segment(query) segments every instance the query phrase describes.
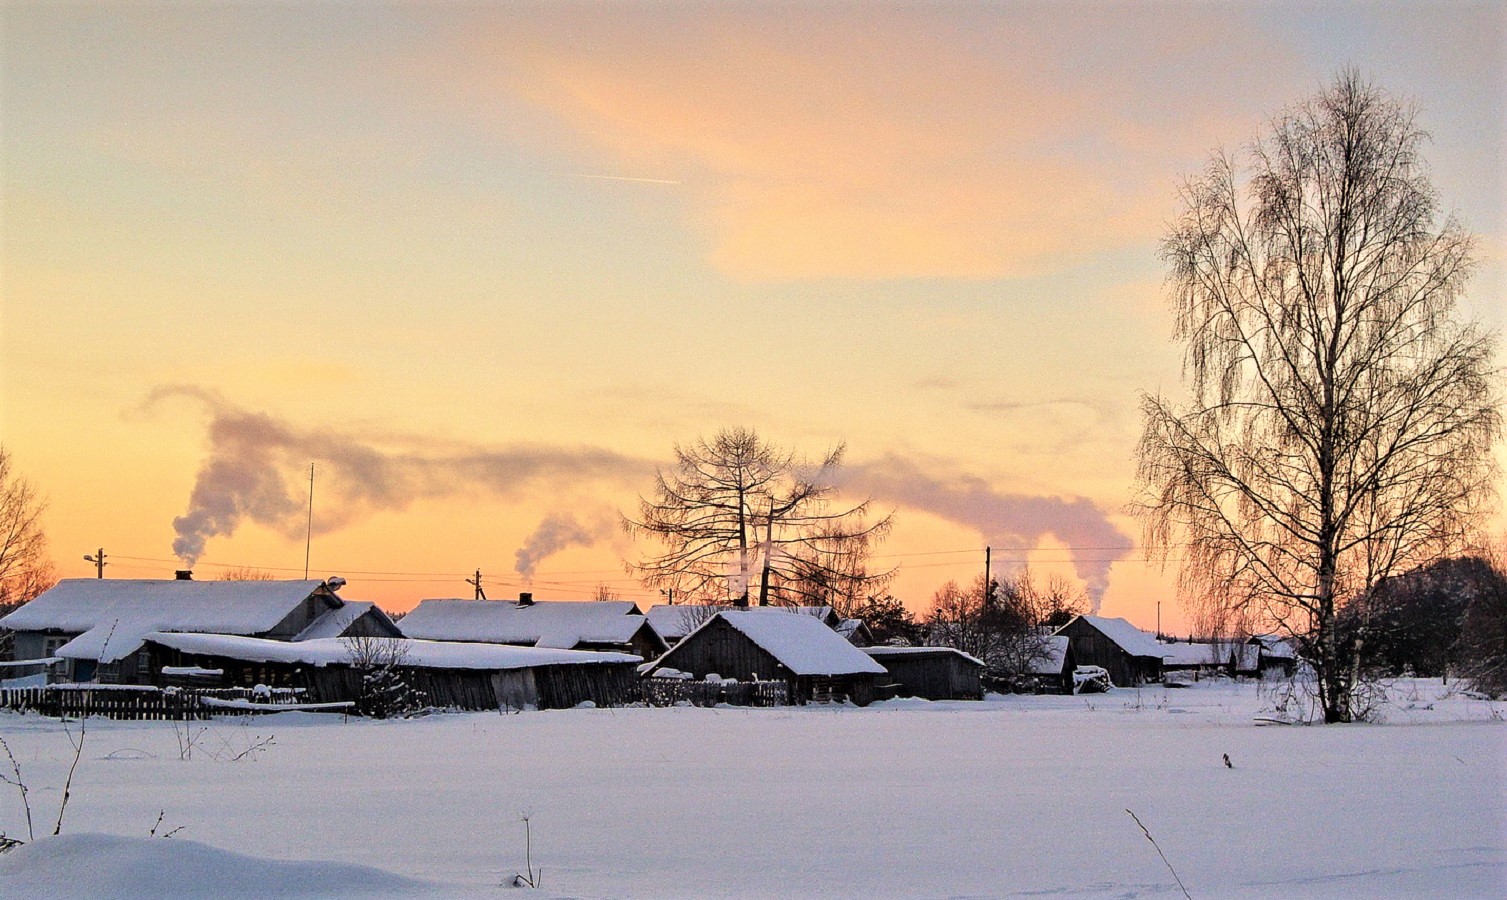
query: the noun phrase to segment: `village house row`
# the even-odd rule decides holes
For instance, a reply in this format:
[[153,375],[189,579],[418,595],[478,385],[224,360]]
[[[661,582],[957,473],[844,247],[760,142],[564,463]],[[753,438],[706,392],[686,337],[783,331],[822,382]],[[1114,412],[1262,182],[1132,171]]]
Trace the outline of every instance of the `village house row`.
[[[840,619],[830,607],[720,608],[666,605],[643,609],[631,601],[540,601],[524,592],[517,601],[427,599],[396,622],[373,603],[341,598],[345,580],[200,581],[181,571],[174,580],[67,579],[0,620],[0,629],[13,632],[10,660],[0,664],[0,689],[62,684],[133,685],[188,688],[251,687],[294,689],[312,704],[348,702],[375,659],[398,673],[430,706],[466,709],[540,709],[572,707],[586,702],[608,707],[653,697],[739,703],[869,702],[902,695],[932,699],[983,699],[985,663],[952,648],[875,646],[864,622]],[[1119,687],[1148,683],[1178,671],[1258,677],[1275,668],[1291,673],[1295,660],[1286,643],[1263,637],[1240,643],[1163,643],[1123,619],[1081,615],[1042,638],[1042,651],[1020,673],[1044,691],[1070,693],[1090,674]]]

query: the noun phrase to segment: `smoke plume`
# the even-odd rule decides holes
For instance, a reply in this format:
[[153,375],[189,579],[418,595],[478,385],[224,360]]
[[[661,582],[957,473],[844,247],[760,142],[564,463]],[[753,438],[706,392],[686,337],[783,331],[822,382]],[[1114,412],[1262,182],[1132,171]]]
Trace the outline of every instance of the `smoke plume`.
[[632,485],[653,471],[652,463],[599,448],[525,444],[494,447],[439,441],[412,435],[367,436],[351,431],[299,428],[270,415],[241,409],[213,392],[190,386],[169,386],[152,391],[142,407],[148,411],[169,398],[190,398],[203,404],[211,414],[208,430],[209,453],[198,473],[185,514],[174,519],[174,554],[192,567],[211,538],[231,535],[247,521],[297,539],[305,533],[308,465],[313,462],[317,471],[314,531],[318,534],[336,531],[375,512],[401,510],[418,500],[482,491],[506,500],[540,489],[607,481]]
[[612,534],[615,530],[611,521],[604,517],[589,529],[583,525],[572,514],[556,512],[546,516],[515,553],[516,561],[515,568],[526,583],[531,582],[539,564],[547,557],[573,546],[589,546]]
[[[1087,498],[1065,498],[1002,493],[979,477],[963,474],[938,475],[921,469],[915,462],[892,454],[872,462],[851,465],[843,480],[844,487],[934,515],[977,530],[992,547],[1034,548],[1049,534],[1068,546],[1076,575],[1083,581],[1095,613],[1100,608],[1112,563],[1129,555],[1133,540],[1108,520],[1104,511]],[[1002,559],[998,569],[1006,575],[1021,565]]]

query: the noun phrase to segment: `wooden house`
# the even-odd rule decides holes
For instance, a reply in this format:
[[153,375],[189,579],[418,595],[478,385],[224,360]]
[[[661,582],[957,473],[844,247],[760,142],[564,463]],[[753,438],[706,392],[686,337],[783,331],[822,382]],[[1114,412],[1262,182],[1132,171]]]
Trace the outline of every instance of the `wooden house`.
[[655,658],[669,648],[636,604],[630,601],[535,601],[526,593],[517,601],[450,599],[425,599],[402,619],[399,627],[405,636],[422,640],[501,644],[548,649],[590,650],[636,654],[643,660]]
[[471,710],[566,709],[587,701],[602,707],[630,702],[636,696],[638,656],[619,653],[531,648],[500,644],[430,641],[399,638],[320,638],[297,643],[215,634],[155,633],[147,636],[148,643],[171,655],[177,667],[221,672],[223,685],[304,688],[308,702],[325,703],[356,700],[363,684],[362,652],[372,649],[375,660],[388,661],[404,683],[421,694],[425,705]]
[[1125,619],[1078,615],[1054,633],[1068,638],[1076,666],[1099,666],[1106,669],[1114,686],[1129,687],[1160,680],[1162,671],[1162,645],[1158,644],[1152,635],[1137,628]]
[[132,684],[156,684],[163,662],[146,644],[145,635],[156,632],[206,632],[292,642],[314,627],[333,633],[351,629],[382,631],[393,624],[370,604],[348,604],[335,593],[345,580],[195,581],[185,571],[175,579],[66,579],[0,620],[0,627],[15,631],[15,659],[63,658],[59,680]]
[[770,608],[720,612],[698,627],[642,671],[649,676],[666,669],[684,672],[699,680],[711,675],[742,680],[786,681],[796,703],[847,699],[864,706],[876,697],[876,676],[888,676],[884,667],[854,646],[816,616],[791,614]]
[[982,676],[985,667],[983,662],[959,650],[945,647],[886,647],[864,647],[861,651],[879,663],[887,670],[899,696],[916,697],[932,700],[982,700],[984,695]]

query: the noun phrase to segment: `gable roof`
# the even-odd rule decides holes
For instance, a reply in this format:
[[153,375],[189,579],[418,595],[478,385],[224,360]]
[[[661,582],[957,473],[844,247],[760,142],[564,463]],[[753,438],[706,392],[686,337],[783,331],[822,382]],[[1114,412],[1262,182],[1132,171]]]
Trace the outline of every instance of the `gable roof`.
[[646,614],[647,620],[655,632],[668,643],[681,639],[718,612],[730,608],[725,606],[693,604],[681,604],[675,605],[662,604],[651,607]]
[[292,639],[296,642],[325,638],[339,638],[356,620],[369,613],[379,618],[394,634],[402,634],[396,625],[385,613],[371,601],[345,601],[340,608],[326,610]]
[[57,651],[58,657],[115,662],[140,648],[146,634],[159,631],[187,631],[250,635],[272,630],[316,591],[323,591],[325,600],[335,607],[343,603],[318,580],[256,581],[209,581],[146,579],[66,579],[1,620],[0,627],[21,631],[55,631],[80,634]]
[[1248,644],[1259,647],[1261,655],[1272,658],[1287,659],[1297,659],[1297,653],[1292,640],[1281,635],[1254,635],[1249,639]]
[[581,643],[627,644],[647,621],[632,601],[540,601],[526,606],[512,601],[449,599],[425,599],[402,619],[400,629],[406,636],[417,639],[527,645],[543,648],[569,649]]
[[[621,653],[532,648],[500,644],[414,640],[403,638],[370,638],[365,640],[401,648],[403,656],[399,665],[427,668],[501,670],[557,665],[614,663],[639,664],[640,657]],[[312,665],[318,667],[334,664],[350,664],[353,646],[347,639],[319,638],[298,642],[289,642],[221,634],[153,633],[146,640],[187,653],[222,657],[246,661]]]
[[1248,670],[1256,668],[1258,646],[1245,643],[1218,643],[1186,641],[1182,642],[1160,644],[1164,663],[1173,666],[1219,666],[1228,665],[1232,656],[1236,659],[1236,670]]
[[661,658],[662,662],[668,660],[695,635],[719,620],[724,621],[764,650],[795,675],[840,675],[865,673],[886,674],[887,670],[816,617],[808,615],[793,615],[770,608],[766,609],[726,611],[719,613],[694,631]]
[[955,648],[939,646],[878,646],[858,648],[863,653],[882,662],[885,658],[916,658],[921,657],[954,655],[981,667],[985,665],[982,661],[973,656]]
[[[1157,643],[1153,635],[1141,630],[1125,619],[1085,615],[1079,615],[1064,625],[1063,630],[1080,620],[1093,627],[1112,641],[1129,655],[1161,659],[1163,645]],[[1058,634],[1063,633],[1060,628]]]
[[1065,636],[1043,636],[1042,652],[1030,660],[1027,666],[1027,675],[1049,676],[1061,675],[1065,666],[1070,646],[1070,640]]

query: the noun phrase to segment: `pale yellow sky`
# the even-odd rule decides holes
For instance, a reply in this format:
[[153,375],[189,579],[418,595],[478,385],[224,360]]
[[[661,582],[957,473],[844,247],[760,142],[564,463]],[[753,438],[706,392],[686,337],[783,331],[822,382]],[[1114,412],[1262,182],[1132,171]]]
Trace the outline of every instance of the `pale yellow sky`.
[[462,578],[479,567],[501,596],[520,589],[515,553],[551,514],[573,514],[593,541],[542,558],[531,586],[540,597],[584,597],[601,581],[648,601],[621,566],[638,552],[604,522],[631,504],[674,443],[737,424],[813,454],[846,440],[857,480],[898,517],[884,559],[902,568],[895,592],[919,611],[942,581],[976,574],[984,547],[1103,589],[1103,611],[1151,626],[1157,599],[1175,628],[1171,576],[1146,566],[1128,517],[1139,392],[1177,389],[1179,370],[1155,252],[1181,179],[1350,64],[1419,104],[1442,201],[1481,235],[1481,265],[1465,309],[1496,328],[1504,322],[1504,10],[1492,4],[1073,4],[839,5],[683,4],[144,6],[4,4],[1,440],[52,503],[46,521],[61,574],[92,574],[82,555],[104,546],[116,577],[170,575],[177,518],[195,509],[205,537],[201,576],[224,563],[303,573],[302,506],[309,462],[318,465],[312,573],[350,578],[349,594],[405,609],[424,597],[468,594]]

